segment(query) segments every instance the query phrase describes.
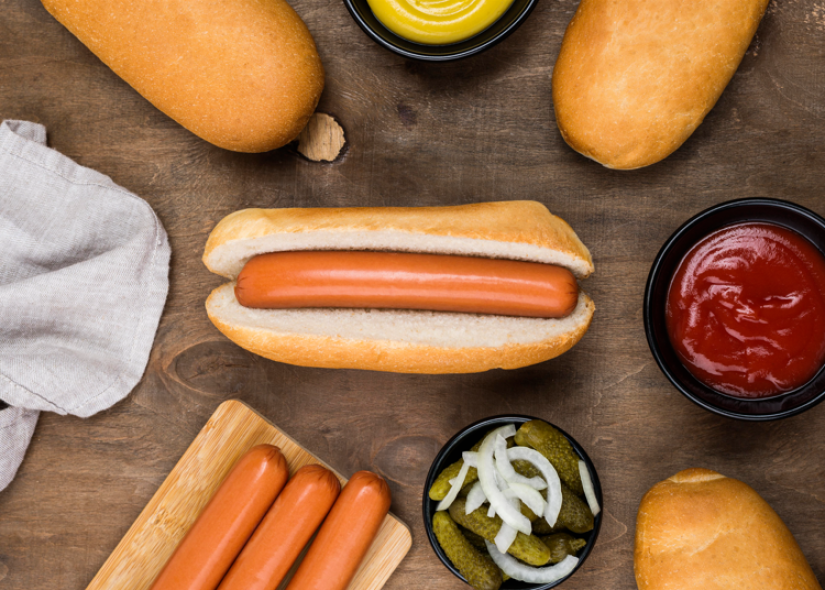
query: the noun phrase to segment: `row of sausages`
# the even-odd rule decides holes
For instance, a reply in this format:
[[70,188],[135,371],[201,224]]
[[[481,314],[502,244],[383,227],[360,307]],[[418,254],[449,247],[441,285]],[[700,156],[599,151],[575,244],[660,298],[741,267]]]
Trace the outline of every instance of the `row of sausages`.
[[330,471],[318,465],[303,466],[290,479],[287,462],[277,447],[264,444],[252,448],[238,461],[174,552],[153,584],[152,590],[275,590],[286,576],[317,529],[318,534],[289,584],[287,590],[344,590],[352,579],[388,512],[391,500],[389,489],[383,478],[368,471],[357,472],[342,490],[337,477]]

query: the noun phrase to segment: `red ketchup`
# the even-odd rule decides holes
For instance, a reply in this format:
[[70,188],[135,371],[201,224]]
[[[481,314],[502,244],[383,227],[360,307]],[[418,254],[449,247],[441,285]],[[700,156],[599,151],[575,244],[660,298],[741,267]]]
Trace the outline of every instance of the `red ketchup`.
[[733,225],[714,232],[696,244],[681,261],[669,288],[666,310],[667,326],[670,339],[681,361],[696,378],[717,391],[744,398],[758,398],[776,395],[799,387],[813,377],[825,361],[825,257],[807,239],[793,231],[771,224],[754,222]]

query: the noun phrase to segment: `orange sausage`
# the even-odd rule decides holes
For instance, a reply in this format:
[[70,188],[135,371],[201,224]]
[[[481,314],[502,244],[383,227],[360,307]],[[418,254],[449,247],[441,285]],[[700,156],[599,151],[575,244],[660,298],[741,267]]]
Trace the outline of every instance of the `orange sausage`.
[[384,479],[369,471],[360,471],[353,475],[341,493],[308,552],[288,586],[286,590],[344,590],[350,582],[373,541],[390,507],[391,499],[389,488]]
[[331,307],[413,309],[552,318],[564,317],[573,312],[578,300],[578,284],[572,273],[564,268],[549,264],[460,256],[402,253],[335,251],[297,251],[262,254],[249,260],[238,277],[235,292],[238,302],[245,307],[273,309],[280,308]]
[[309,465],[298,470],[286,486],[264,518],[220,585],[218,590],[276,590],[307,543],[326,516],[339,494],[341,487],[337,477],[329,470],[317,465]]
[[152,590],[215,590],[236,557],[283,487],[289,475],[286,461],[278,448],[264,444],[252,448],[237,462],[183,539],[152,585]]

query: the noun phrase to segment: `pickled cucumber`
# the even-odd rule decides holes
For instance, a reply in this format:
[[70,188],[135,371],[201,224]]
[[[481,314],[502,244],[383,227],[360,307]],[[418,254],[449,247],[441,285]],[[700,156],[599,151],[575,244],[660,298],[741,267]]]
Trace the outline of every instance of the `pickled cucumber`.
[[544,478],[542,474],[533,464],[528,461],[522,460],[511,461],[515,471],[519,474],[527,478],[538,477]]
[[[462,499],[456,499],[449,508],[450,515],[454,521],[463,527],[479,535],[490,542],[494,542],[496,536],[502,525],[501,517],[488,518],[487,513],[487,507],[477,509],[469,515],[465,515],[466,500]],[[525,535],[519,532],[514,542],[507,552],[529,565],[542,566],[550,560],[550,550],[536,535]]]
[[483,537],[463,527],[460,527],[460,531],[469,542],[475,547],[484,550],[481,552],[486,553],[486,545]]
[[533,533],[544,535],[560,531],[565,529],[575,533],[581,534],[591,531],[594,526],[594,517],[588,505],[571,491],[563,482],[561,486],[562,494],[562,506],[555,525],[551,528],[544,518],[539,518],[532,523]]
[[527,506],[522,502],[520,502],[520,510],[522,514],[532,522],[539,517]]
[[[445,498],[451,488],[450,480],[455,478],[459,473],[463,465],[463,458],[445,468],[438,476],[430,489],[428,494],[430,499],[434,501],[439,501]],[[478,480],[477,469],[473,467],[470,467],[464,481],[464,488]],[[487,434],[469,450],[473,452],[477,452]],[[512,447],[515,443],[512,437],[507,439],[507,444],[508,448]]]
[[578,464],[579,458],[567,438],[556,429],[545,422],[538,420],[532,420],[521,425],[516,434],[515,438],[516,444],[533,448],[538,451],[550,461],[557,471],[561,480],[578,496],[583,496],[583,488]]
[[547,545],[551,552],[551,558],[549,563],[555,564],[560,562],[568,556],[575,556],[577,552],[583,548],[588,543],[583,539],[575,538],[568,534],[564,533],[559,533],[549,536],[541,537],[541,540]]
[[476,550],[462,534],[459,528],[445,511],[435,512],[432,525],[434,534],[445,554],[473,588],[477,590],[498,590],[503,582],[501,572],[488,555],[483,554]]

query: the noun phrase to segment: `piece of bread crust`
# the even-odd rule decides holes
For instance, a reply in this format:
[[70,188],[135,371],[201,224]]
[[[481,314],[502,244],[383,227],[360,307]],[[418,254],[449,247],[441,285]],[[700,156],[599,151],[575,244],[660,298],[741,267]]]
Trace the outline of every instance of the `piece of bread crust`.
[[647,166],[663,159],[680,147],[695,130],[715,104],[737,69],[768,5],[768,0],[697,0],[688,3],[671,0],[582,0],[566,31],[553,73],[552,90],[555,113],[561,135],[572,149],[610,168],[628,170]]
[[46,9],[119,76],[161,111],[201,138],[225,149],[243,152],[264,152],[280,147],[297,138],[314,111],[324,86],[324,71],[311,34],[297,13],[283,0],[41,0]]
[[706,469],[687,469],[652,487],[642,499],[637,518],[634,563],[638,590],[822,590],[793,536],[773,509],[747,484]]
[[471,255],[549,263],[567,267],[579,280],[588,277],[594,269],[590,252],[566,222],[550,213],[543,204],[533,201],[511,201],[440,207],[317,208],[247,209],[230,214],[218,223],[208,238],[203,257],[204,264],[215,273],[234,280],[251,256],[267,252],[287,250],[389,250]]

